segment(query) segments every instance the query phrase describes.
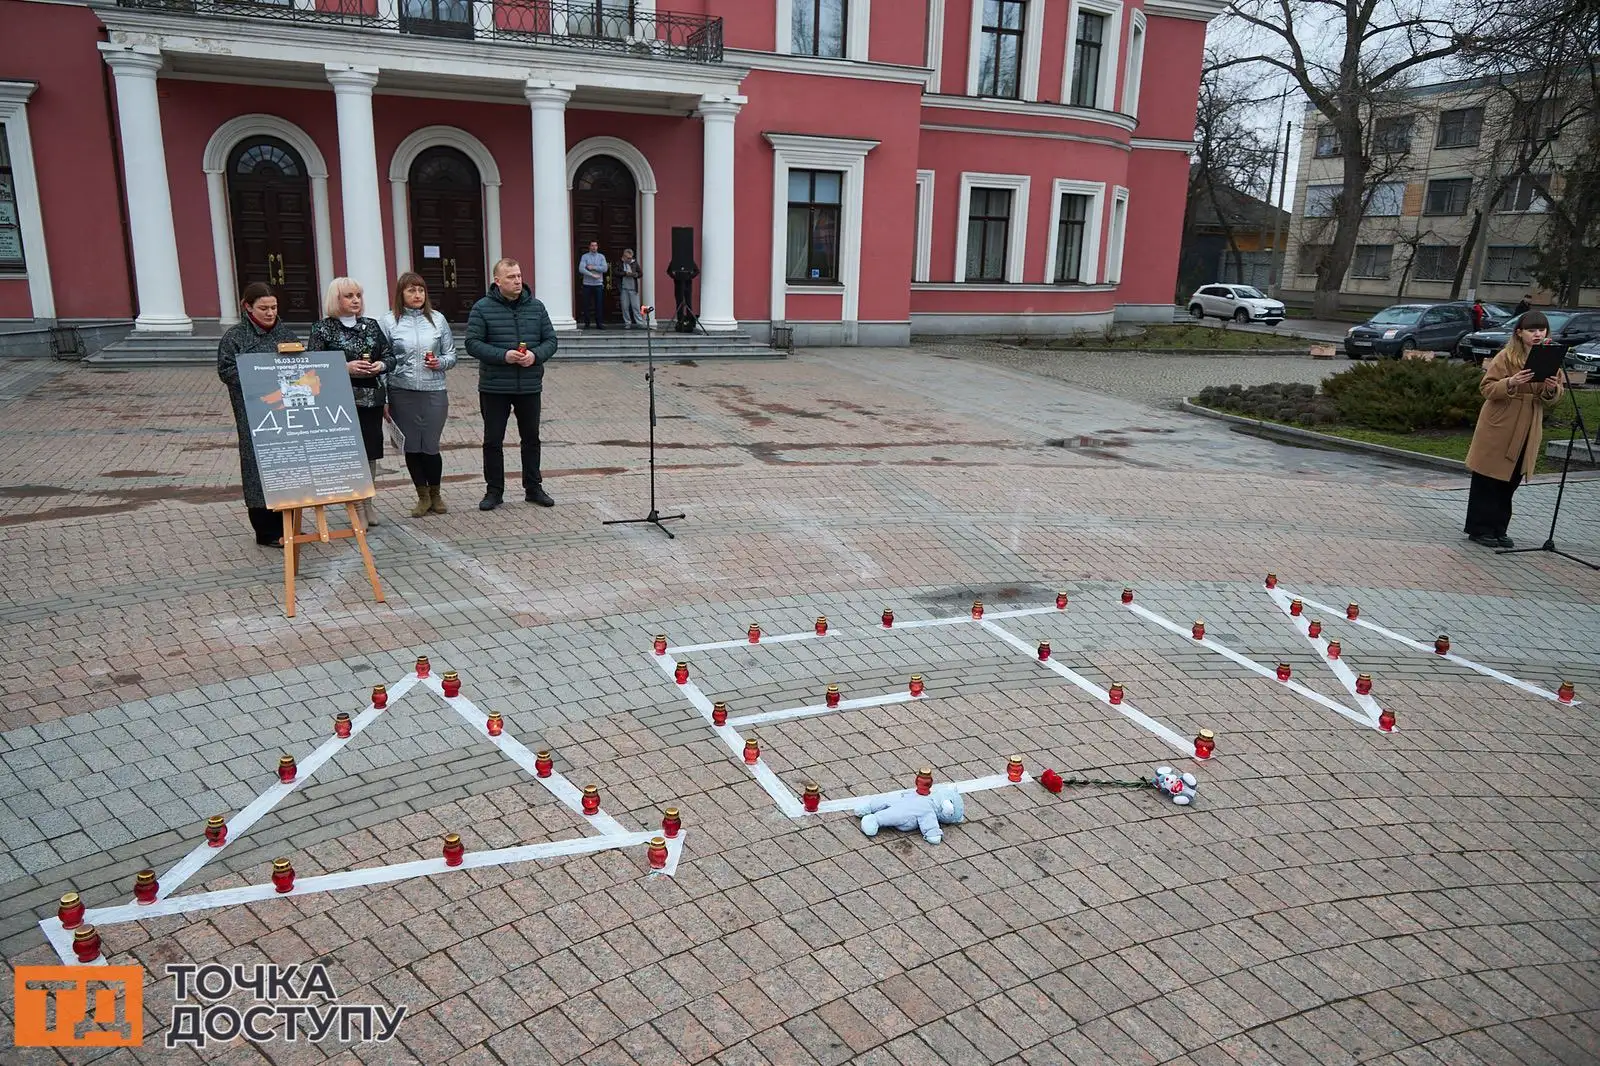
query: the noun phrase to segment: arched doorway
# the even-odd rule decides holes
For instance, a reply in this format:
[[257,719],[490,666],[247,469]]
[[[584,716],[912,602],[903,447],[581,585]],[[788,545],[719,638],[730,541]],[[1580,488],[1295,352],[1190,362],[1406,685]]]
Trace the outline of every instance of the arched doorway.
[[251,137],[239,143],[230,154],[226,171],[238,292],[252,282],[266,281],[278,297],[281,317],[287,322],[306,323],[321,318],[321,302],[316,283],[316,254],[310,184],[306,166],[297,152],[285,142],[273,137]]
[[[615,267],[624,249],[633,248],[637,259],[640,251],[637,241],[636,186],[631,172],[619,159],[609,155],[597,155],[587,160],[579,167],[572,184],[573,233],[576,251],[573,262],[586,251],[591,240],[597,243],[613,269],[612,283],[608,284],[605,299],[606,316],[614,322],[620,318],[620,298],[614,283]],[[574,307],[574,313],[581,319],[581,307]],[[575,277],[575,289],[582,282]],[[575,299],[581,299],[581,292],[575,292]]]
[[441,145],[425,149],[414,161],[407,181],[411,224],[413,269],[426,280],[434,306],[452,322],[465,322],[472,305],[487,289],[487,277],[484,250],[483,202],[480,172],[470,158],[457,148]]

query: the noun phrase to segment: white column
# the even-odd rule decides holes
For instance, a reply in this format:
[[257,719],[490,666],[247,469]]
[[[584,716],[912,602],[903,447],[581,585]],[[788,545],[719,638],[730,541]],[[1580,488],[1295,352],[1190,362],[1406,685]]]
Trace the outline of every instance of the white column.
[[502,256],[501,208],[500,203],[500,186],[498,182],[484,184],[484,215],[486,268],[490,269]]
[[411,257],[408,192],[408,181],[404,179],[391,179],[391,204],[393,223],[396,277],[413,269]]
[[641,306],[654,306],[656,297],[655,216],[655,191],[639,193],[639,242],[638,257],[641,273],[641,287],[640,292]]
[[134,326],[140,332],[191,333],[193,324],[185,312],[156,82],[163,60],[158,50],[147,46],[132,48],[102,42],[99,46],[105,62],[113,69],[128,205],[129,223],[140,312]]
[[222,171],[206,170],[206,178],[213,244],[213,253],[219,301],[219,321],[222,326],[229,327],[241,321],[240,297],[238,292],[229,220],[229,208],[225,176]]
[[734,314],[735,188],[734,143],[734,120],[747,98],[740,96],[711,97],[703,97],[697,113],[704,125],[703,217],[701,239],[700,322],[707,331],[730,331],[738,328]]
[[524,94],[531,108],[534,206],[534,295],[544,303],[556,330],[576,330],[577,326],[573,313],[573,285],[574,265],[570,221],[570,205],[566,180],[566,144],[565,108],[574,86],[528,79]]
[[380,309],[387,304],[388,275],[382,233],[380,199],[371,95],[378,78],[376,69],[327,65],[324,70],[335,91],[340,160],[339,171],[343,217],[346,275],[363,285],[368,309]]

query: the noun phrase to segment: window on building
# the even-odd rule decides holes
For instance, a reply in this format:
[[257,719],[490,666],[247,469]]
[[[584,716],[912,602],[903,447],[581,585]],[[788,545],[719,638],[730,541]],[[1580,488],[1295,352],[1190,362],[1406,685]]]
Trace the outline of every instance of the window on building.
[[1332,217],[1335,213],[1335,204],[1342,186],[1335,184],[1307,186],[1304,214],[1307,217]]
[[1498,201],[1496,210],[1503,213],[1514,212],[1543,212],[1549,209],[1549,203],[1539,191],[1540,185],[1548,189],[1551,178],[1550,174],[1520,175],[1508,185]]
[[1555,99],[1539,100],[1533,105],[1523,110],[1516,120],[1522,140],[1529,145],[1538,145],[1555,138],[1562,118],[1562,106],[1560,101]]
[[1372,147],[1374,152],[1397,154],[1409,152],[1414,116],[1410,115],[1381,117],[1377,121],[1373,132]]
[[1326,244],[1303,244],[1298,247],[1296,273],[1300,275],[1311,276],[1316,274],[1318,265],[1330,250],[1331,246]]
[[1430,216],[1460,216],[1466,213],[1472,189],[1472,178],[1438,179],[1431,180],[1427,183],[1423,214]]
[[842,58],[845,54],[847,0],[792,0],[792,50],[794,54],[834,58]]
[[1357,244],[1350,268],[1350,274],[1352,278],[1385,279],[1389,278],[1393,249],[1393,245]]
[[13,173],[4,124],[0,124],[0,270],[11,271],[20,271],[26,268],[21,231],[21,223]]
[[1117,192],[1113,199],[1110,239],[1108,245],[1104,282],[1109,283],[1120,283],[1122,275],[1122,263],[1124,252],[1126,231],[1128,200],[1126,192]]
[[1099,97],[1107,15],[1080,9],[1075,36],[1073,76],[1069,102],[1074,106],[1096,108],[1102,106]]
[[[569,35],[624,39],[634,32],[634,0],[568,0],[566,6]],[[439,13],[434,18],[470,27],[466,35],[470,36],[471,15],[468,0],[407,0],[425,7],[436,2]]]
[[970,194],[965,279],[970,282],[1005,282],[1013,193],[1011,189],[972,188]]
[[1022,57],[1026,0],[982,0],[983,6],[980,29],[981,37],[977,95],[1016,99],[1020,96]]
[[1412,268],[1412,275],[1418,280],[1453,280],[1459,263],[1461,250],[1459,246],[1445,245],[1421,245],[1416,248]]
[[1338,156],[1341,151],[1340,139],[1337,131],[1331,125],[1318,125],[1316,133],[1315,157],[1324,158]]
[[1384,182],[1372,187],[1365,212],[1367,217],[1380,217],[1399,216],[1402,212],[1404,198],[1405,182]]
[[1491,246],[1487,250],[1484,275],[1484,281],[1525,285],[1532,281],[1531,271],[1539,250],[1532,246]]
[[1062,194],[1056,246],[1056,262],[1054,266],[1054,280],[1058,283],[1076,283],[1083,281],[1084,269],[1086,225],[1092,197],[1079,194]]
[[1484,113],[1483,106],[1441,111],[1439,118],[1436,142],[1436,147],[1443,148],[1474,146],[1479,143]]
[[791,169],[789,174],[787,259],[787,280],[799,283],[838,283],[841,202],[844,175],[840,172]]
[[1144,59],[1145,25],[1140,21],[1132,21],[1131,26],[1131,35],[1127,59],[1128,67],[1123,94],[1123,111],[1130,115],[1137,115],[1142,81],[1142,68]]

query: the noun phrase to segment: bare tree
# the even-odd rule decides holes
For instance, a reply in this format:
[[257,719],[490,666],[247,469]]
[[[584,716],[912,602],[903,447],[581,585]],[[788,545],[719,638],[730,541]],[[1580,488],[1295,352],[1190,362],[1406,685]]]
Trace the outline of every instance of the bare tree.
[[1242,76],[1227,71],[1222,61],[1214,56],[1208,62],[1200,84],[1196,115],[1195,148],[1188,184],[1185,225],[1185,240],[1193,238],[1203,206],[1209,206],[1221,227],[1228,250],[1233,254],[1235,272],[1243,279],[1243,262],[1235,236],[1237,220],[1233,211],[1234,193],[1264,192],[1270,182],[1277,149],[1251,121],[1256,109],[1279,96],[1261,93]]

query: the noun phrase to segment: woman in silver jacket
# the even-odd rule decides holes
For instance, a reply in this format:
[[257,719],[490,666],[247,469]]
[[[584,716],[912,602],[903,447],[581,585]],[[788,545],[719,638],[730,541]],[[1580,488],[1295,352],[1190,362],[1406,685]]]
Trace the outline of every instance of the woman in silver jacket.
[[441,492],[443,463],[440,451],[441,436],[448,412],[448,397],[445,373],[458,362],[452,329],[443,315],[433,309],[423,277],[408,271],[397,279],[392,309],[383,316],[380,326],[391,341],[396,367],[387,377],[391,417],[404,436],[405,461],[419,496],[411,517],[448,513]]

